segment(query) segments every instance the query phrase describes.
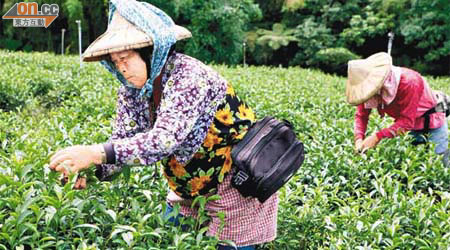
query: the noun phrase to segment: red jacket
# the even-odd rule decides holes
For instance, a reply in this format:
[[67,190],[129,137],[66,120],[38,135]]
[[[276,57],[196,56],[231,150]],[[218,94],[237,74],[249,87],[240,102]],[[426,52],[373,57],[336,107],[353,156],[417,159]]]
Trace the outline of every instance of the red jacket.
[[[378,139],[391,138],[397,135],[401,132],[405,132],[411,130],[420,130],[424,128],[424,118],[420,117],[428,110],[436,105],[436,101],[432,95],[432,91],[422,76],[417,72],[406,68],[402,68],[400,80],[396,96],[392,102],[388,105],[383,107],[379,106],[377,109],[381,117],[387,114],[395,119],[395,122],[389,127],[381,130],[376,133]],[[364,139],[371,109],[364,109],[364,103],[357,106],[355,116],[354,133],[356,138]],[[446,118],[444,113],[435,113],[430,116],[430,129],[441,127],[445,121]]]

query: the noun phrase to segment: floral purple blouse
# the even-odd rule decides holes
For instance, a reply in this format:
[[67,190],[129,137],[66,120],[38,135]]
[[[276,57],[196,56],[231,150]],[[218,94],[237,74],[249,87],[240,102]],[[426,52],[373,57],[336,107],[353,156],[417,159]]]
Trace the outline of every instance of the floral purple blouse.
[[227,81],[209,67],[196,59],[179,53],[173,53],[168,59],[165,67],[162,72],[162,96],[160,104],[156,112],[156,119],[154,123],[150,119],[152,111],[150,98],[138,98],[138,91],[124,86],[119,89],[118,96],[117,116],[112,136],[109,142],[113,146],[115,154],[115,164],[102,164],[97,167],[96,175],[100,180],[104,180],[121,171],[123,165],[150,165],[169,156],[174,157],[178,163],[184,164],[188,162],[199,149],[204,141],[218,106],[224,103],[227,89]]

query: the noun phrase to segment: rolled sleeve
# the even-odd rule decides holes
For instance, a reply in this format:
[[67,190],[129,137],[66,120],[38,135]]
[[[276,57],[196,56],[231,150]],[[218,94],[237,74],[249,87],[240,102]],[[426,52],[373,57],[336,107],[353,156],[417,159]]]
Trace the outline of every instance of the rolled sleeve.
[[366,109],[364,108],[364,104],[361,104],[357,106],[355,115],[354,124],[354,134],[355,140],[360,139],[364,139],[365,137],[366,132],[369,118],[371,111],[371,109]]

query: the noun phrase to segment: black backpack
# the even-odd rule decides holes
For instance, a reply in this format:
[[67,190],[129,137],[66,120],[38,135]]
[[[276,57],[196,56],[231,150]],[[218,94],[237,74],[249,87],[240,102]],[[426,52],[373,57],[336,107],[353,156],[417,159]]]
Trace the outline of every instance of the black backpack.
[[279,121],[272,117],[267,117],[254,123],[242,140],[233,147],[231,154],[233,163],[236,167],[232,177],[232,186],[238,190],[243,197],[256,197],[262,203],[284,185],[300,167],[304,160],[304,148],[302,142],[298,141],[291,125],[287,120]]

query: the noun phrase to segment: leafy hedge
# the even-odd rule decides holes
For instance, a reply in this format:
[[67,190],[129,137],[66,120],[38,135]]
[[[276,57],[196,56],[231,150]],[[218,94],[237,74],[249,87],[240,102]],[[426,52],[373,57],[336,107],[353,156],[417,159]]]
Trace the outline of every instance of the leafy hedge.
[[[433,0],[427,1],[405,0],[351,0],[343,1],[313,0],[288,0],[284,1],[276,0],[257,0],[264,14],[263,19],[255,25],[270,30],[268,23],[280,23],[286,26],[286,35],[291,31],[295,32],[297,40],[294,40],[284,48],[273,50],[268,54],[270,64],[311,66],[313,60],[320,60],[314,56],[318,51],[322,49],[343,47],[360,56],[365,57],[380,51],[387,51],[388,41],[388,33],[392,31],[395,35],[392,51],[395,64],[409,66],[427,74],[450,75],[450,18],[448,14],[450,10],[450,4],[448,0]],[[267,62],[258,58],[259,49],[251,52],[256,63],[263,63]],[[332,60],[329,64],[336,64]]]
[[[450,5],[448,0],[333,0],[207,0],[201,1],[187,0],[177,1],[155,0],[144,0],[159,7],[170,15],[176,23],[188,27],[192,32],[194,37],[180,43],[179,49],[204,61],[236,65],[242,63],[245,55],[246,62],[255,65],[274,65],[312,67],[317,67],[326,71],[331,70],[328,66],[340,63],[329,58],[322,60],[314,56],[322,49],[345,48],[358,56],[365,57],[377,52],[387,50],[388,32],[393,32],[395,36],[392,51],[395,64],[411,67],[425,74],[442,75],[450,75]],[[11,20],[0,21],[0,48],[29,51],[51,51],[60,53],[61,29],[66,28],[65,48],[66,53],[78,53],[78,44],[76,20],[81,20],[83,35],[83,50],[106,29],[107,21],[108,1],[68,0],[53,0],[61,9],[59,16],[47,29],[14,28]],[[2,15],[18,1],[6,0],[0,2],[0,10]],[[45,0],[37,0],[38,4],[44,4]]]
[[351,60],[360,59],[360,57],[356,55],[347,49],[345,48],[328,48],[326,49],[322,49],[318,51],[314,57],[313,64],[324,71],[328,73],[336,73],[343,76],[347,76],[347,63]]
[[[122,176],[113,182],[99,183],[90,170],[87,190],[71,191],[73,181],[61,187],[59,175],[48,170],[49,154],[69,145],[105,142],[110,134],[118,84],[98,63],[86,64],[79,70],[77,57],[64,57],[38,53],[15,53],[0,51],[0,72],[9,72],[9,77],[2,76],[1,84],[13,86],[9,91],[16,91],[25,103],[18,111],[0,111],[0,249],[41,248],[74,249],[214,249],[217,239],[205,236],[205,227],[200,226],[207,217],[204,213],[196,220],[188,219],[189,231],[183,231],[178,227],[172,227],[162,217],[167,189],[165,179],[152,167],[138,167],[126,170]],[[450,174],[433,152],[421,146],[413,148],[406,137],[382,141],[378,148],[363,155],[355,155],[353,151],[353,120],[354,108],[344,102],[345,79],[296,67],[286,68],[213,66],[235,86],[237,93],[255,109],[258,117],[272,115],[292,121],[300,139],[305,143],[307,154],[305,162],[300,170],[280,192],[280,204],[278,216],[278,235],[275,241],[265,245],[262,249],[448,249],[450,245]],[[432,87],[450,93],[449,78],[429,78]],[[392,120],[381,120],[376,114],[370,117],[370,132],[388,125]],[[52,87],[39,87],[35,97],[33,91],[37,79],[44,79]],[[207,201],[204,197],[196,201],[202,205]],[[47,105],[47,100],[56,100],[51,105]]]

